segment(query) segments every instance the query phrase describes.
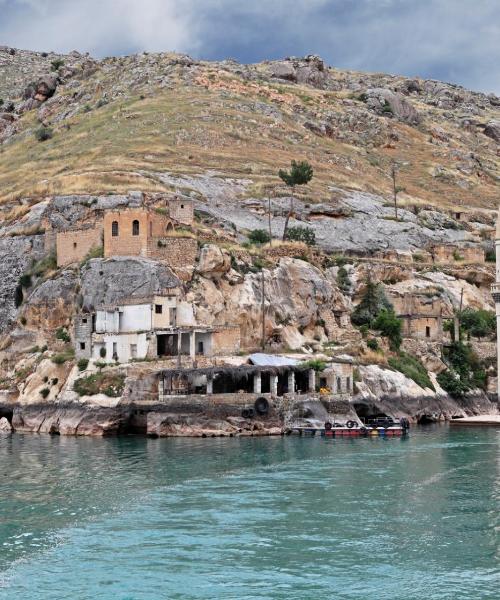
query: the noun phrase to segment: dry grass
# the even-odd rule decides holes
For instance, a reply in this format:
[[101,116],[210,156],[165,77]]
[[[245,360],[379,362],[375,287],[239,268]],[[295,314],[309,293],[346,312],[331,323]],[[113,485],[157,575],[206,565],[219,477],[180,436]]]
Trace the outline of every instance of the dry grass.
[[[400,138],[394,147],[378,147],[369,152],[377,159],[371,164],[365,150],[332,138],[318,136],[307,130],[297,120],[294,106],[300,104],[308,109],[319,107],[339,111],[348,110],[338,101],[346,96],[345,92],[325,92],[300,86],[250,82],[216,71],[208,66],[200,85],[188,88],[180,86],[170,90],[158,90],[141,101],[138,97],[117,101],[87,113],[82,112],[65,122],[70,128],[55,125],[54,138],[40,144],[30,132],[38,126],[35,112],[23,115],[21,124],[25,134],[6,146],[0,156],[0,204],[24,198],[67,193],[122,193],[134,188],[152,192],[168,189],[157,177],[162,171],[180,175],[198,174],[210,169],[231,177],[252,179],[248,195],[288,194],[288,190],[278,185],[277,168],[288,166],[292,159],[306,159],[313,165],[315,176],[307,188],[298,192],[309,202],[328,201],[332,198],[331,185],[390,196],[391,186],[389,165],[394,158],[409,163],[400,170],[400,184],[406,188],[400,199],[403,206],[432,204],[439,207],[473,206],[496,207],[498,192],[494,178],[471,176],[469,190],[432,176],[429,171],[436,163],[456,173],[456,162],[449,154],[435,155],[440,150],[429,142],[429,135],[424,131],[391,120],[391,128]],[[241,104],[262,101],[276,105],[285,116],[280,123],[259,112],[241,112]],[[94,94],[96,81],[87,83]]]

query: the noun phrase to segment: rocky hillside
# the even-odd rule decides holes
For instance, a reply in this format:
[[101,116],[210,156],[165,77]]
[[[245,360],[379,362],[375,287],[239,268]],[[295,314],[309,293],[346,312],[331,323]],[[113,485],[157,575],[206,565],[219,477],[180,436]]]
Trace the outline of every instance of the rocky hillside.
[[[420,376],[394,361],[403,360],[381,333],[351,322],[350,315],[366,293],[368,282],[378,284],[399,315],[407,314],[409,299],[415,299],[424,313],[438,307],[443,320],[451,320],[460,307],[474,311],[492,311],[490,285],[494,280],[493,246],[500,168],[500,99],[441,82],[336,70],[315,56],[249,65],[228,61],[209,63],[176,54],[145,54],[99,61],[75,52],[65,56],[0,48],[0,330],[1,389],[27,402],[38,400],[43,389],[49,392],[48,400],[73,398],[70,383],[78,376],[70,348],[73,319],[80,308],[127,297],[133,273],[139,274],[149,292],[154,281],[172,276],[160,264],[144,259],[104,259],[97,256],[60,270],[43,242],[48,217],[53,227],[64,229],[116,206],[135,206],[142,191],[154,199],[172,191],[194,200],[196,220],[188,233],[199,240],[200,252],[181,293],[193,306],[197,324],[230,323],[240,325],[243,350],[254,350],[261,342],[263,282],[267,349],[328,356],[346,352],[360,363],[358,393],[363,397],[446,397],[435,376],[447,370],[440,343],[451,341],[449,331],[438,342],[405,337],[399,350],[418,358],[430,375]],[[473,332],[471,343],[480,362],[473,367],[484,388],[494,389],[494,334]],[[311,183],[290,190],[277,175],[278,169],[289,167],[291,160],[307,160],[315,170]],[[306,241],[280,242],[290,204],[294,205],[289,225],[311,233]],[[276,240],[272,246],[259,243],[251,232],[269,229]],[[95,284],[105,272],[106,288]],[[394,185],[397,192],[397,214],[394,205]]]

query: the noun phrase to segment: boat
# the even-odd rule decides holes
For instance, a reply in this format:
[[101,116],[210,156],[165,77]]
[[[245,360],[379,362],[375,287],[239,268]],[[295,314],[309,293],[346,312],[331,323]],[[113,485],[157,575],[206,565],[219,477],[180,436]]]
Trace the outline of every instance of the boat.
[[380,417],[373,419],[368,419],[358,422],[359,421],[349,420],[343,424],[329,421],[325,422],[323,426],[309,425],[298,425],[291,427],[291,433],[310,436],[319,435],[326,437],[400,437],[408,434],[410,426],[408,419],[402,417],[398,422],[389,417]]

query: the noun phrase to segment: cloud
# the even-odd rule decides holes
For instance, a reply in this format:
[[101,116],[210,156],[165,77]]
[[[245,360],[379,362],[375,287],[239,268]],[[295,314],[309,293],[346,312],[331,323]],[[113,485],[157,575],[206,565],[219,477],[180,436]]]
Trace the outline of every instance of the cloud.
[[416,75],[459,83],[477,89],[500,92],[500,13],[497,0],[258,0],[245,2],[234,0],[1,0],[0,38],[4,43],[19,47],[43,50],[69,51],[74,48],[99,56],[142,51],[178,50],[201,58],[220,59],[231,57],[247,62],[311,53],[321,54],[329,63],[342,68]]

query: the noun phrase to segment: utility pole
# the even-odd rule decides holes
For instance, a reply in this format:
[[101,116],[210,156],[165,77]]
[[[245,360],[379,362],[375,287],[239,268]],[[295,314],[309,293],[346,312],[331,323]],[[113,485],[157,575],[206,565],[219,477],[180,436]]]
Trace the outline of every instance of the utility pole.
[[261,273],[261,287],[262,301],[261,305],[262,319],[262,334],[261,345],[263,352],[265,349],[266,342],[265,329],[265,284],[264,271],[262,268]]
[[272,236],[271,217],[271,195],[269,195],[268,202],[268,218],[269,238],[269,245],[271,248],[272,244]]
[[391,173],[393,185],[393,198],[394,202],[395,216],[396,220],[398,220],[398,215],[397,196],[398,190],[396,178],[397,176],[397,163],[393,160],[391,167]]

